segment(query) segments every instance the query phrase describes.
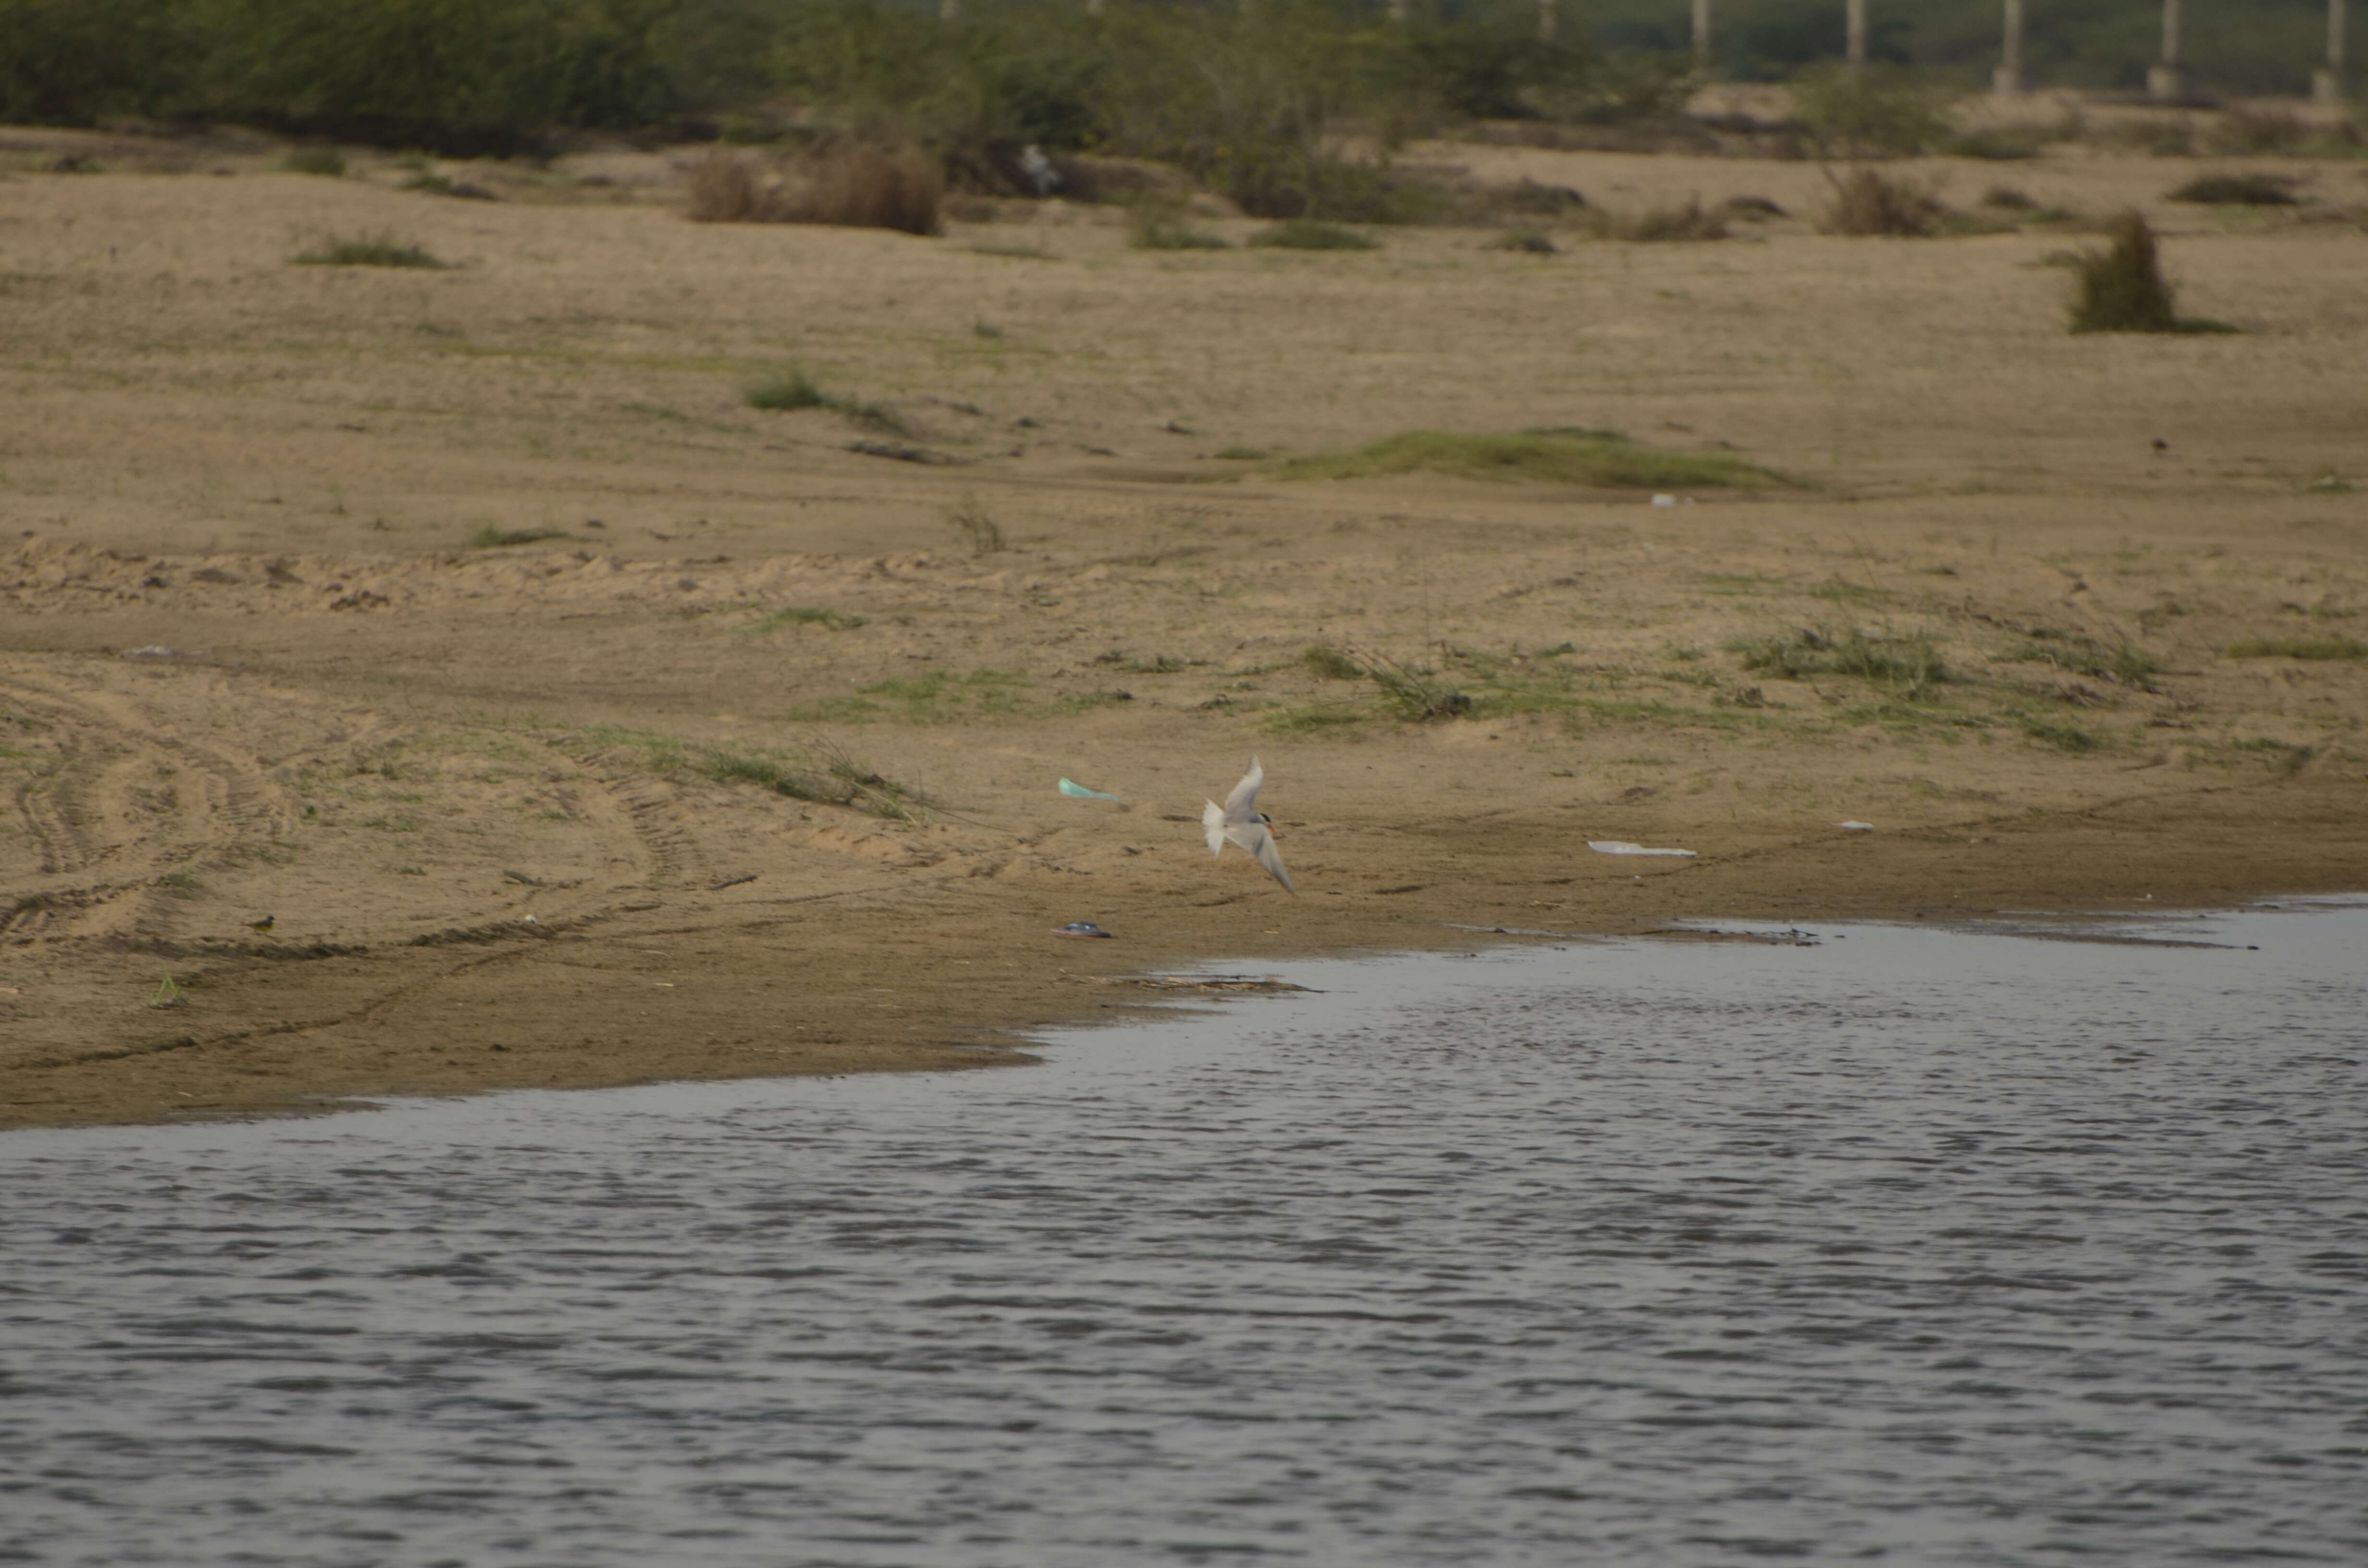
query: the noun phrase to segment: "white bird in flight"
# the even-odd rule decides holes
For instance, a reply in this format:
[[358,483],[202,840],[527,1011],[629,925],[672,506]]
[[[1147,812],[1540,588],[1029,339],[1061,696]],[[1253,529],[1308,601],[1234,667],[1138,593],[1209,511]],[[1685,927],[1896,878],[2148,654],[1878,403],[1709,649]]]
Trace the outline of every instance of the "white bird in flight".
[[1262,767],[1255,756],[1247,771],[1221,807],[1213,801],[1205,802],[1202,819],[1205,835],[1213,856],[1218,856],[1228,840],[1253,857],[1259,866],[1295,896],[1295,889],[1280,856],[1269,825],[1270,818],[1256,810],[1256,798],[1263,781]]

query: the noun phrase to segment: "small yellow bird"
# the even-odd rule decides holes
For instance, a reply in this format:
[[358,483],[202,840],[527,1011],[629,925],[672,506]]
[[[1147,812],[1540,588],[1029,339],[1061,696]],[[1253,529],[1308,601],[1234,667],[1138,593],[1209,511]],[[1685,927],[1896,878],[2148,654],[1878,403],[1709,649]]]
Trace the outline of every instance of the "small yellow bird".
[[253,920],[245,923],[252,929],[259,933],[268,932],[273,929],[276,920],[276,915],[268,915],[258,919]]

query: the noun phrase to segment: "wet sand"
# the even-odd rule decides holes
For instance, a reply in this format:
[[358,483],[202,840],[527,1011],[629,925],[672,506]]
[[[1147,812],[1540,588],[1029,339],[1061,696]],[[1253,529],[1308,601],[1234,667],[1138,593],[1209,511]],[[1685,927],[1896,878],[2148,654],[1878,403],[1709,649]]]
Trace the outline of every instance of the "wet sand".
[[[2283,162],[2315,199],[2297,213],[2214,212],[2159,199],[2208,162],[2063,154],[2007,166],[1925,165],[1961,205],[1998,181],[2085,212],[2146,206],[2190,310],[2247,329],[2229,337],[2072,338],[2056,229],[1919,243],[1818,236],[1813,165],[1449,147],[1419,154],[1572,186],[1609,207],[1758,193],[1791,212],[1716,244],[1632,246],[1561,234],[1555,256],[1503,254],[1478,230],[1402,231],[1375,254],[1133,252],[1114,213],[1019,206],[937,238],[683,222],[663,154],[467,171],[500,201],[404,193],[391,165],[336,181],[271,173],[266,146],[98,143],[102,175],[37,173],[62,133],[1,132],[0,766],[14,819],[0,845],[0,1126],[313,1108],[382,1095],[1024,1061],[1010,1031],[1138,1004],[1131,975],[1187,963],[1654,929],[1681,918],[1967,917],[2032,908],[2112,911],[2368,887],[2368,662],[2227,654],[2248,642],[2326,650],[2368,635],[2362,180],[2356,165]],[[1432,476],[1294,482],[1273,460],[1418,428],[1500,430],[1611,426],[1654,449],[1743,458],[1793,483],[1672,495]],[[1299,898],[1200,843],[1197,812],[1257,754]],[[1472,717],[1406,722],[1370,681],[1326,679],[1301,656],[1316,642],[1389,658],[1478,701]],[[902,819],[783,796],[767,782],[830,756],[924,798]],[[290,266],[323,233],[388,233],[460,265],[439,272]],[[742,385],[792,363],[874,415],[751,409]],[[1845,647],[1935,655],[1939,679],[1763,667],[1770,650],[1818,665]],[[1597,856],[1589,839],[1693,848],[1691,861]],[[1130,812],[1056,795],[1063,775],[1128,798]],[[1054,937],[1087,918],[1117,940]]]

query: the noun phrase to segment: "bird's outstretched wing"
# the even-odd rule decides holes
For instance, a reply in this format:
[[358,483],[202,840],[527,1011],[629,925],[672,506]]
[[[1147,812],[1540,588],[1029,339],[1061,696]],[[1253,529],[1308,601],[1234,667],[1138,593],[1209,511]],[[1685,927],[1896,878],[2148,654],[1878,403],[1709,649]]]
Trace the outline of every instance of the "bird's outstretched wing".
[[1227,821],[1235,823],[1254,819],[1256,815],[1256,798],[1263,781],[1262,766],[1254,756],[1247,772],[1229,795],[1224,806],[1224,816]]
[[1229,826],[1224,835],[1252,856],[1259,866],[1295,897],[1295,888],[1284,866],[1270,831],[1263,822],[1253,821]]
[[1224,809],[1212,801],[1206,801],[1202,817],[1205,836],[1213,856],[1220,856],[1227,836],[1226,817]]

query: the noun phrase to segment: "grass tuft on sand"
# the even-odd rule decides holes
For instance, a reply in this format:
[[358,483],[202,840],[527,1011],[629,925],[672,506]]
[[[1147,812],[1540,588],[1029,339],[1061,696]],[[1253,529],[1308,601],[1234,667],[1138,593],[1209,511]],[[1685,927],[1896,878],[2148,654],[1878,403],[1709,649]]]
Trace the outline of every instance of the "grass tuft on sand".
[[907,427],[886,405],[825,391],[803,369],[793,369],[766,375],[743,386],[743,399],[750,407],[775,412],[825,408],[864,426],[891,434],[909,435]]
[[2107,231],[2112,243],[2107,250],[2082,252],[2077,257],[2077,292],[2071,307],[2070,330],[2076,334],[2112,332],[2185,334],[2233,333],[2240,330],[2221,322],[2177,315],[2173,290],[2162,273],[2156,234],[2142,216],[2133,210],[2112,220]]
[[1762,488],[1793,483],[1773,471],[1723,455],[1671,452],[1640,447],[1608,432],[1551,430],[1473,434],[1419,430],[1401,433],[1359,448],[1290,459],[1273,471],[1285,479],[1346,479],[1426,472],[1500,481],[1573,484],[1611,489]]
[[469,549],[495,549],[528,545],[548,540],[572,539],[572,535],[563,529],[545,528],[537,528],[502,529],[491,524],[484,524],[464,542]]
[[2368,642],[2347,637],[2313,637],[2289,634],[2249,638],[2230,644],[2223,651],[2228,658],[2283,658],[2310,661],[2335,661],[2368,659]]
[[420,244],[401,240],[389,230],[347,237],[325,235],[312,247],[290,257],[293,264],[312,266],[362,266],[425,269],[450,269],[454,265],[435,256]]
[[746,629],[752,634],[768,633],[787,627],[813,625],[835,631],[857,629],[869,624],[868,618],[861,615],[822,607],[792,606],[775,610],[761,617]]
[[2290,187],[2290,181],[2280,176],[2255,173],[2203,175],[2168,193],[2166,199],[2195,204],[2260,206],[2295,206],[2301,203]]
[[1167,251],[1231,249],[1229,242],[1214,233],[1193,226],[1185,207],[1176,203],[1145,202],[1134,207],[1129,221],[1129,243],[1133,248]]
[[1321,251],[1369,251],[1382,248],[1380,240],[1342,225],[1307,218],[1295,218],[1280,222],[1250,237],[1248,244],[1260,247]]
[[1838,634],[1810,627],[1790,636],[1736,638],[1725,646],[1738,656],[1746,670],[1795,680],[1815,674],[1837,674],[1861,677],[1890,688],[1907,700],[1919,700],[1952,677],[1930,637],[1922,634],[1874,637],[1856,629]]

